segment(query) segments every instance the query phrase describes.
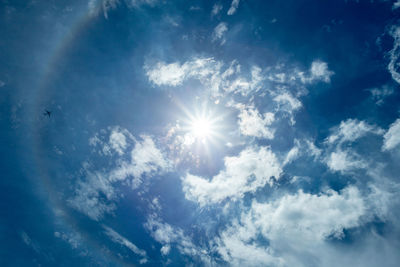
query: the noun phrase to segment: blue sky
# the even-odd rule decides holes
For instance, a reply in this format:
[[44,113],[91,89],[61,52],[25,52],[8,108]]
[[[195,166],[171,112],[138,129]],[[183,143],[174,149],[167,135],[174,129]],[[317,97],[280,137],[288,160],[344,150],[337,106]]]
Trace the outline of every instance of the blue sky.
[[[118,0],[59,1],[14,1],[0,2],[0,145],[1,149],[0,180],[0,266],[360,266],[398,266],[400,245],[400,105],[400,1],[341,1],[254,1],[250,0],[204,1]],[[51,111],[51,116],[44,116],[45,109]]]

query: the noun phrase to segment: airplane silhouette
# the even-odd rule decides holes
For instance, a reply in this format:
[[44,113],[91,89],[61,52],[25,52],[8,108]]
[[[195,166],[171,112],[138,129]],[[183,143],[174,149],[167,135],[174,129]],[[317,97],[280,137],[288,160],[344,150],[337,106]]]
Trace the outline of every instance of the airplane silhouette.
[[50,119],[51,113],[52,112],[45,109],[45,112],[43,114],[44,116],[48,116]]

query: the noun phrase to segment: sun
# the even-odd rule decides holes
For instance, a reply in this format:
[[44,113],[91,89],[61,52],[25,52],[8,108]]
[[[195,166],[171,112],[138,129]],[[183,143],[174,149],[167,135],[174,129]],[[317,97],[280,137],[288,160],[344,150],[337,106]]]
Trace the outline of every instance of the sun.
[[175,130],[180,136],[182,143],[185,147],[194,151],[201,151],[206,150],[208,151],[212,148],[216,148],[220,146],[222,141],[227,137],[222,135],[222,134],[226,128],[224,120],[227,114],[219,112],[218,107],[206,102],[202,103],[204,104],[192,105],[191,109],[181,103],[179,106],[183,112],[177,123]]
[[212,133],[212,123],[209,119],[205,118],[195,118],[191,123],[190,131],[193,136],[202,140],[209,138]]

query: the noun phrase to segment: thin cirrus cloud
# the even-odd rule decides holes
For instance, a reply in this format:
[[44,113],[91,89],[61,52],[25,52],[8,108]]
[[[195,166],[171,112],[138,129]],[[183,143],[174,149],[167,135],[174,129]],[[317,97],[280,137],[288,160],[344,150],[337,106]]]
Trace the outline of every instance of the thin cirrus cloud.
[[103,225],[104,231],[107,236],[114,242],[123,246],[127,248],[135,254],[141,257],[140,261],[139,262],[140,264],[144,264],[148,262],[147,255],[146,251],[139,248],[134,244],[111,228],[107,226]]
[[212,41],[215,42],[219,41],[222,46],[226,41],[225,35],[228,30],[228,28],[227,23],[223,22],[220,22],[215,28],[212,35]]
[[227,15],[231,15],[235,14],[238,8],[240,1],[241,0],[233,0],[229,9],[227,12]]
[[[107,158],[111,165],[107,170],[99,171],[95,163],[90,160],[84,162],[80,171],[81,176],[76,183],[73,196],[67,201],[72,207],[85,214],[92,219],[97,221],[102,219],[104,215],[113,213],[116,208],[116,202],[120,196],[117,193],[116,187],[118,183],[124,181],[128,183],[132,189],[136,189],[156,174],[162,173],[169,170],[169,162],[157,147],[152,138],[146,135],[141,135],[141,140],[136,138],[128,131],[119,127],[112,127],[102,135],[97,134],[90,139],[90,145],[94,148],[93,153]],[[131,147],[130,154],[124,151]]]

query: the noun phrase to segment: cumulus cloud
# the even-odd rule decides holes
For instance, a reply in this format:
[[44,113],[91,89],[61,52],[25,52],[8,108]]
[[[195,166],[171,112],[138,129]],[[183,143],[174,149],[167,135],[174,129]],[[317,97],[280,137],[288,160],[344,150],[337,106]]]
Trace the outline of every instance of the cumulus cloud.
[[233,0],[229,9],[227,13],[227,15],[234,15],[232,14],[236,13],[236,11],[239,5],[240,1],[241,0]]
[[330,82],[330,77],[335,73],[328,69],[328,65],[326,62],[318,61],[314,61],[313,63],[312,61],[311,70],[310,68],[311,75],[310,79],[313,81],[314,80],[321,80],[325,82]]
[[278,107],[277,106],[277,111],[283,111],[287,112],[290,116],[290,120],[292,125],[296,124],[295,123],[294,116],[293,117],[294,112],[298,110],[302,107],[302,103],[295,97],[290,93],[288,92],[284,92],[277,94],[273,99],[273,101],[277,103]]
[[225,157],[224,161],[225,169],[215,176],[210,180],[197,176],[189,174],[182,178],[183,190],[187,199],[197,202],[201,206],[220,202],[227,198],[236,199],[243,197],[244,193],[254,192],[258,189],[263,187],[267,184],[272,185],[273,181],[272,177],[278,179],[282,171],[279,163],[274,153],[267,147],[262,147],[258,148],[247,148],[240,152],[239,156]]
[[127,248],[135,254],[142,257],[141,258],[140,263],[142,264],[147,263],[147,254],[145,250],[140,249],[134,244],[124,237],[122,236],[111,228],[107,226],[103,225],[104,231],[105,229],[105,234],[114,242],[123,246]]
[[[285,195],[273,201],[264,204],[254,200],[248,211],[243,211],[238,220],[234,220],[231,225],[224,230],[216,240],[217,250],[224,260],[233,265],[259,266],[267,264],[271,266],[290,266],[293,261],[298,263],[296,265],[303,266],[301,256],[309,254],[309,248],[315,248],[324,244],[326,240],[332,237],[340,239],[344,236],[344,229],[348,229],[362,225],[371,218],[368,213],[366,205],[357,187],[349,186],[338,192],[331,190],[318,194],[311,194],[300,191],[294,194]],[[261,238],[268,241],[269,246],[265,246]],[[249,253],[246,258],[245,252]]]
[[400,84],[400,27],[395,27],[395,26],[391,29],[390,33],[394,39],[393,48],[389,51],[390,61],[388,65],[388,69],[391,74],[393,79],[398,83]]
[[137,142],[134,148],[131,152],[131,160],[121,162],[118,167],[111,172],[109,177],[110,181],[123,180],[129,177],[133,177],[132,182],[132,187],[137,188],[142,182],[142,175],[151,175],[157,172],[162,172],[166,170],[169,165],[168,161],[165,159],[162,153],[155,145],[154,141],[148,136],[142,135],[143,142]]
[[382,150],[391,150],[398,146],[400,143],[400,119],[397,119],[395,122],[390,125],[390,127],[384,135],[384,141],[383,145]]
[[212,35],[212,40],[213,42],[220,41],[220,44],[223,45],[226,41],[225,37],[225,33],[228,31],[228,27],[226,23],[224,22],[220,22],[215,28]]
[[343,172],[348,171],[355,169],[361,169],[366,167],[367,163],[359,156],[350,150],[342,150],[338,149],[337,151],[331,153],[328,158],[327,160],[327,164],[330,169],[334,171],[339,171]]
[[257,109],[250,107],[246,108],[242,108],[238,116],[239,118],[239,128],[242,134],[249,136],[252,136],[261,138],[274,139],[274,131],[268,127],[273,123],[275,119],[274,117],[274,113],[269,112],[262,114],[259,113]]

